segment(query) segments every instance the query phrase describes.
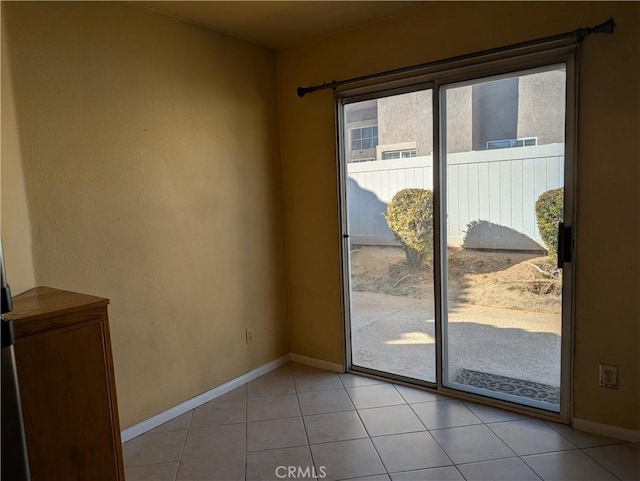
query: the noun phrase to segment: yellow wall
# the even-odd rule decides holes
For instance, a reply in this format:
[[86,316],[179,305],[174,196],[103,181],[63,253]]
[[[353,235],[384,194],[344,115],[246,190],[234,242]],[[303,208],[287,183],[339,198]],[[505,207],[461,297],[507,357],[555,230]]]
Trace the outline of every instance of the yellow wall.
[[3,15],[2,22],[2,34],[1,69],[2,73],[1,84],[1,128],[0,157],[1,161],[0,176],[1,185],[0,189],[1,221],[0,229],[8,279],[13,295],[18,294],[35,286],[35,277],[31,247],[31,232],[18,136],[12,86],[10,80],[10,69]]
[[[640,240],[640,146],[638,142],[640,66],[640,3],[475,3],[437,2],[405,15],[283,50],[278,55],[278,75],[285,210],[288,300],[292,352],[342,363],[338,219],[333,98],[331,91],[318,92],[301,99],[296,96],[295,88],[453,56],[563,32],[599,23],[613,15],[618,25],[615,35],[586,39],[581,54],[578,177],[578,230],[575,333],[575,417],[635,429],[640,428],[639,304]],[[599,362],[619,364],[619,390],[608,390],[597,386]]]
[[[37,283],[111,298],[110,317],[121,423],[124,429],[289,352],[284,285],[284,257],[275,65],[273,52],[125,3],[80,2],[56,3],[13,2],[3,5],[23,166],[33,234],[33,258]],[[28,284],[29,260],[16,261],[7,242],[11,280],[18,279],[21,267]],[[6,231],[23,228],[24,203],[18,198],[22,211],[3,225]],[[2,167],[18,164],[19,149],[3,150]],[[255,343],[245,345],[245,328],[254,327]]]

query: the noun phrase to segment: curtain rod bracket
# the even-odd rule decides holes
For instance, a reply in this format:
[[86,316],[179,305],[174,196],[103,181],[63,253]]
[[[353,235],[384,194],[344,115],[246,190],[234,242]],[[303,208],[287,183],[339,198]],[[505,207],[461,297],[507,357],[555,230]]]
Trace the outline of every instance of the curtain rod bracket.
[[417,65],[390,70],[383,72],[337,81],[335,80],[318,85],[297,88],[297,95],[301,98],[310,93],[321,90],[331,89],[335,91],[340,86],[395,75],[418,71],[418,70],[441,65],[455,61],[465,60],[512,50],[514,50],[541,44],[555,42],[565,39],[574,39],[575,43],[580,43],[588,36],[595,33],[602,33],[613,34],[615,27],[614,18],[610,18],[606,21],[592,27],[585,27],[561,34],[506,46],[458,56],[447,59],[443,59]]

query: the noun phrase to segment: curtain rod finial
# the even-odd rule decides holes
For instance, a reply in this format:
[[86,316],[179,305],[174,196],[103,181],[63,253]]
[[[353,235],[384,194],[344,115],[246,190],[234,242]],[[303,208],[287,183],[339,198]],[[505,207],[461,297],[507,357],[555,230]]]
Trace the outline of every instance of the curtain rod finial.
[[612,17],[606,21],[596,26],[590,27],[579,28],[576,32],[577,41],[581,42],[588,36],[594,33],[606,33],[613,34],[615,27],[615,23]]
[[601,24],[594,27],[593,29],[595,33],[613,33],[616,25],[614,21],[613,17],[611,17],[605,22]]

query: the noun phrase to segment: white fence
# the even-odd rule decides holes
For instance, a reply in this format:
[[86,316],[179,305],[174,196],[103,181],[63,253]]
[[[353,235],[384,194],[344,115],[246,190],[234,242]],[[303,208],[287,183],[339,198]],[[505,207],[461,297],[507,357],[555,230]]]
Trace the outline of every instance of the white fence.
[[[564,144],[547,145],[449,154],[447,158],[447,232],[449,245],[477,248],[528,250],[542,250],[545,246],[538,233],[534,203],[543,192],[563,186]],[[432,155],[407,159],[373,161],[348,164],[347,200],[350,236],[353,243],[376,245],[398,245],[384,218],[387,205],[395,193],[406,188],[433,189],[433,164]]]

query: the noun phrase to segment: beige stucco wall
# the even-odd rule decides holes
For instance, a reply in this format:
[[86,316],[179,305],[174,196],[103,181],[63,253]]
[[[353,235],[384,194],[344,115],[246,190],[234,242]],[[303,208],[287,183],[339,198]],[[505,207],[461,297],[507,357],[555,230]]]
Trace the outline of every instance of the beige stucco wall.
[[2,15],[1,88],[1,113],[0,190],[1,220],[0,229],[2,240],[6,271],[13,295],[18,294],[35,286],[35,277],[31,246],[31,233],[21,157],[13,98],[13,90],[10,79],[10,68],[6,38],[5,19]]
[[517,138],[536,137],[538,145],[564,142],[564,120],[565,116],[564,101],[566,96],[565,87],[566,72],[559,70],[554,70],[530,75],[525,75],[519,78],[519,97]]
[[445,102],[446,107],[446,123],[447,133],[446,144],[447,153],[466,152],[473,150],[472,142],[473,136],[472,93],[472,86],[461,86],[453,88],[447,90]]
[[[383,151],[407,149],[415,149],[418,156],[431,155],[433,147],[432,124],[432,90],[422,90],[378,99],[378,138],[379,144],[377,150],[380,154],[376,157],[381,160]],[[403,147],[404,143],[411,143]]]
[[[615,35],[587,39],[582,46],[580,70],[580,128],[577,189],[578,205],[576,283],[574,403],[576,417],[633,429],[640,429],[639,309],[640,235],[640,145],[637,141],[637,129],[640,122],[640,65],[632,60],[640,57],[640,3],[484,3],[436,2],[412,13],[283,50],[278,54],[278,68],[287,249],[287,281],[292,351],[334,362],[343,361],[337,192],[334,135],[333,97],[330,90],[298,98],[295,92],[296,86],[317,84],[332,79],[341,79],[434,60],[568,31],[581,26],[598,24],[613,15],[618,25]],[[598,362],[619,364],[620,386],[617,391],[598,387]],[[363,44],[376,55],[359,56]]]
[[[124,429],[289,352],[286,316],[275,66],[274,53],[130,4],[94,2],[37,3],[17,2],[3,5],[26,189],[33,232],[33,258],[37,283],[111,298],[111,328],[121,424]],[[3,215],[4,230],[22,229],[24,204],[20,198],[21,210],[18,220]],[[245,328],[253,327],[255,343],[245,344]],[[17,146],[2,162],[16,163],[19,158]],[[12,274],[29,268],[27,258],[21,268],[10,264]]]

